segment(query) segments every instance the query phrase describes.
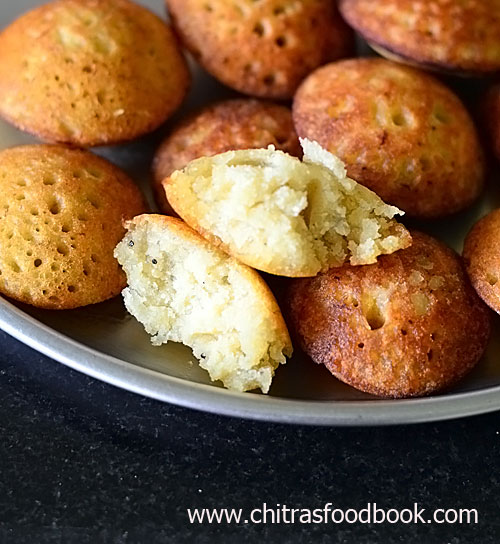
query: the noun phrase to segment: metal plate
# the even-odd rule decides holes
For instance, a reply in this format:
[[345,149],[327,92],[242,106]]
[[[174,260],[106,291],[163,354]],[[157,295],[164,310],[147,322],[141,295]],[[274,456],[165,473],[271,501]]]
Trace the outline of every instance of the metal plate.
[[[81,309],[61,312],[44,311],[0,299],[0,327],[21,341],[60,362],[84,373],[122,388],[164,401],[216,413],[279,422],[332,425],[374,425],[419,422],[454,418],[500,409],[500,345],[499,322],[496,318],[491,342],[485,358],[467,378],[451,391],[434,397],[406,400],[380,400],[350,388],[333,378],[325,368],[315,364],[299,353],[285,366],[278,370],[269,395],[234,393],[209,382],[207,373],[199,368],[189,349],[176,344],[153,348],[142,327],[125,311],[120,299]],[[149,170],[152,154],[161,137],[160,132],[130,145],[94,150],[122,167],[149,193]],[[471,210],[443,222],[417,226],[437,236],[459,251],[465,234],[476,219],[499,204],[498,191],[492,183],[482,200]],[[195,86],[180,115],[201,103],[232,94],[199,70],[195,70]],[[19,0],[0,3],[0,25],[4,26],[17,15],[41,2],[37,0]],[[0,121],[0,148],[32,142],[32,138]],[[163,0],[143,0],[143,4],[164,16]],[[474,83],[468,83],[460,90],[467,95],[474,95]]]

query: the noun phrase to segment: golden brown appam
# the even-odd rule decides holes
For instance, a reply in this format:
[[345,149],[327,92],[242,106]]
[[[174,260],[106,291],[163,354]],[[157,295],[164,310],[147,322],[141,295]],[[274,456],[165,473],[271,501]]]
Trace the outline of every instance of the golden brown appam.
[[301,80],[311,71],[320,65],[350,55],[353,50],[353,35],[338,13],[335,2],[328,0],[236,0],[230,2],[226,0],[166,0],[173,23],[183,43],[205,69],[224,84],[243,93],[255,96],[284,99],[291,98]]
[[421,64],[427,67],[467,75],[480,75],[498,71],[500,67],[500,0],[469,0],[465,1],[441,0],[340,0],[341,12],[348,22],[352,26],[379,52],[404,61]]
[[476,223],[467,236],[464,243],[463,256],[470,279],[479,296],[496,312],[500,314],[500,208],[491,212]]
[[0,292],[16,300],[47,309],[68,309],[103,301],[119,294],[125,285],[125,277],[113,255],[114,248],[125,232],[122,222],[143,212],[145,208],[141,194],[132,181],[119,169],[105,160],[85,151],[71,149],[61,146],[33,145],[12,148],[0,151]]
[[337,378],[367,393],[394,398],[427,395],[452,385],[474,367],[484,352],[490,332],[490,312],[476,294],[469,282],[461,261],[455,253],[440,242],[424,234],[412,232],[413,246],[390,255],[381,256],[376,264],[356,267],[345,265],[313,278],[293,280],[289,286],[287,302],[289,320],[304,350],[315,362],[324,364]]
[[21,129],[32,133],[47,141],[86,146],[109,144],[132,140],[158,127],[178,108],[188,89],[190,78],[186,63],[171,29],[160,19],[146,9],[127,0],[57,0],[31,10],[9,25],[0,35],[0,115]]
[[270,102],[252,99],[233,99],[220,102],[206,107],[178,124],[170,133],[160,146],[155,156],[153,164],[154,187],[157,204],[164,213],[173,212],[166,199],[165,192],[161,182],[167,178],[176,170],[180,170],[193,160],[202,157],[208,157],[231,150],[258,148],[266,148],[270,145],[295,156],[302,156],[301,147],[293,125],[291,111],[287,107]]
[[313,72],[301,85],[294,99],[293,116],[298,136],[314,140],[344,161],[350,176],[379,194],[383,200],[399,207],[412,216],[426,218],[441,217],[458,211],[470,205],[481,191],[484,179],[484,157],[473,121],[459,98],[449,89],[433,77],[418,70],[382,59],[372,58],[359,58],[332,63]]

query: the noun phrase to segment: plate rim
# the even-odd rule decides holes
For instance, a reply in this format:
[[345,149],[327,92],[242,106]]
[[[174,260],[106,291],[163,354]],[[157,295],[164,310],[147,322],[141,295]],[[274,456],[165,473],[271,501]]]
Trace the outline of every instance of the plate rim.
[[196,410],[227,416],[278,423],[329,426],[377,426],[407,424],[442,421],[491,412],[500,409],[500,385],[472,391],[409,399],[346,400],[342,401],[293,399],[236,392],[167,375],[112,356],[99,351],[69,337],[29,315],[0,295],[0,329],[28,346],[62,364],[91,377],[128,391],[160,401]]

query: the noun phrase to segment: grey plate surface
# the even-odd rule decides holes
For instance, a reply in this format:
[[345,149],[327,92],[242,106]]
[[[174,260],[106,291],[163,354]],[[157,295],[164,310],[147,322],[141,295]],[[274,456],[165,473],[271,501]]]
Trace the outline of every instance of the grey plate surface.
[[[352,389],[333,378],[325,368],[315,365],[305,357],[298,354],[278,371],[268,396],[253,393],[239,394],[210,383],[207,375],[197,364],[189,349],[176,344],[154,348],[140,325],[126,313],[119,299],[91,307],[62,312],[50,312],[12,303],[0,297],[0,328],[30,346],[64,364],[89,375],[125,389],[164,401],[216,413],[272,421],[302,424],[345,425],[374,425],[408,423],[450,419],[500,409],[500,339],[498,317],[495,321],[491,342],[485,357],[475,370],[452,391],[428,398],[405,400],[380,400]],[[157,133],[137,143],[114,148],[103,148],[94,150],[127,170],[145,192],[149,192],[149,170],[152,154],[162,135]],[[459,251],[465,234],[476,219],[500,204],[497,185],[491,182],[487,195],[471,210],[426,229]],[[231,94],[197,69],[195,73],[195,85],[180,115],[198,105]],[[42,2],[38,0],[18,0],[18,2],[0,2],[0,26],[4,26],[19,14]],[[34,142],[32,138],[0,121],[0,148]],[[141,3],[163,16],[163,0],[143,0]]]

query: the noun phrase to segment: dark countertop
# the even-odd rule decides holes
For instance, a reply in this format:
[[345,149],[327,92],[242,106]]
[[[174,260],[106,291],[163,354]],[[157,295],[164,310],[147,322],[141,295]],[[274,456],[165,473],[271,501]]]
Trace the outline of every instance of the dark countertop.
[[[500,534],[500,502],[499,498],[500,428],[498,413],[451,422],[401,427],[377,428],[338,428],[298,427],[239,420],[190,411],[134,395],[81,375],[35,352],[0,332],[0,467],[0,543],[72,543],[257,542],[400,543],[450,544],[499,542]],[[479,525],[401,524],[292,524],[189,525],[186,509],[200,507],[254,508],[266,505],[285,504],[295,508],[320,508],[328,501],[341,508],[362,508],[370,501],[386,508],[412,507],[415,502],[429,510],[436,508],[476,508],[479,513]]]

